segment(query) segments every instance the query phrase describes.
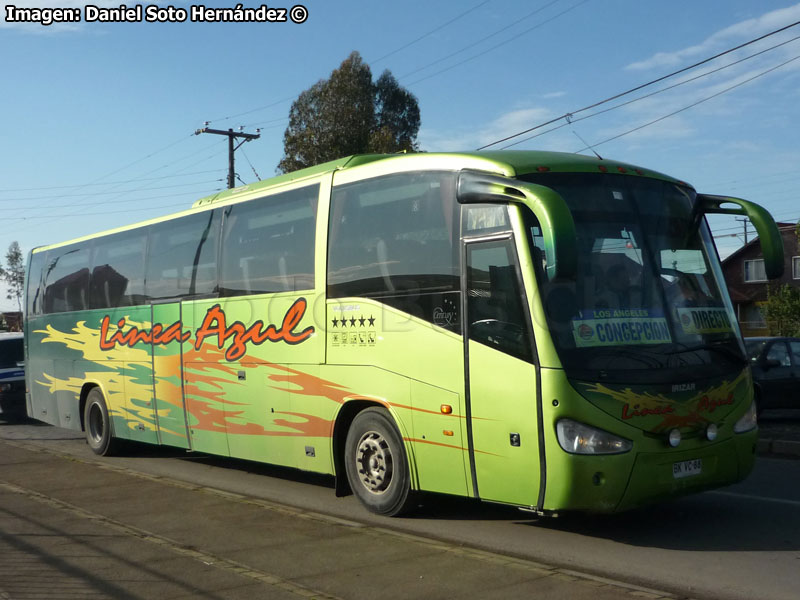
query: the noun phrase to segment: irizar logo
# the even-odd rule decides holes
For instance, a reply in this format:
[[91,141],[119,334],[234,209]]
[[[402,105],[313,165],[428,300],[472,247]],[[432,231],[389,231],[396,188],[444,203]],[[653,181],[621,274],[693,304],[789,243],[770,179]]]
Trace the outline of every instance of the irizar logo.
[[671,390],[674,394],[674,392],[686,392],[695,391],[696,387],[696,383],[683,383],[681,384],[673,384]]

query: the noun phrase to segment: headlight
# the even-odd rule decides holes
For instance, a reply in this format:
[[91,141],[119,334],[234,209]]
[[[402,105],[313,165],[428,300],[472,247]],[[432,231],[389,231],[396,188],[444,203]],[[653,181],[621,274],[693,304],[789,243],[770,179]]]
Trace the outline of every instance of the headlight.
[[757,415],[755,402],[752,402],[746,413],[738,420],[734,427],[734,433],[742,433],[750,431],[757,427]]
[[614,435],[608,432],[568,419],[562,419],[557,422],[557,435],[560,446],[567,452],[575,454],[614,454],[628,452],[632,447],[632,442]]

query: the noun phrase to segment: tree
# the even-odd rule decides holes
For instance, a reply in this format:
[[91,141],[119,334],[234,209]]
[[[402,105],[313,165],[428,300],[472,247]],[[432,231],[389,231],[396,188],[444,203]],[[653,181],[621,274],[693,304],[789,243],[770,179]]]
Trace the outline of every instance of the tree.
[[353,154],[375,152],[386,153],[417,150],[416,138],[420,123],[420,114],[416,97],[400,86],[388,70],[383,73],[377,82],[373,84],[371,71],[358,52],[353,52],[327,80],[321,80],[301,93],[290,109],[289,124],[284,134],[284,155],[277,168],[284,173],[311,166]]
[[369,151],[382,153],[409,152],[417,151],[416,137],[420,126],[420,110],[415,97],[405,89],[400,86],[390,71],[386,70],[377,81],[375,87],[375,97],[376,125],[371,135]]
[[22,310],[22,305],[21,300],[24,293],[24,279],[25,273],[24,262],[24,258],[17,241],[13,241],[9,246],[6,256],[7,267],[5,268],[0,265],[0,278],[8,285],[7,299],[11,300],[16,299],[20,313]]
[[782,336],[800,336],[800,289],[786,284],[779,287],[768,286],[768,296],[767,301],[763,307],[763,313],[771,335]]

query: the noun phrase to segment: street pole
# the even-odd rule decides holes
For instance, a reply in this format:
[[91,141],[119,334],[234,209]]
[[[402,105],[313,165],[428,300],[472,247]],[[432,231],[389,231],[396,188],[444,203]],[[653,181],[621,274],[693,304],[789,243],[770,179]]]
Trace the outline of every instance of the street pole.
[[749,218],[737,218],[734,220],[742,222],[744,227],[744,244],[747,245],[748,241],[748,231],[747,226]]
[[[227,185],[228,189],[235,187],[235,177],[234,154],[239,147],[246,142],[256,139],[260,137],[260,129],[255,130],[259,133],[253,134],[241,132],[235,132],[231,129],[226,130],[219,130],[206,127],[195,130],[195,135],[206,133],[228,136],[228,170]],[[242,139],[237,145],[233,145],[236,139]]]

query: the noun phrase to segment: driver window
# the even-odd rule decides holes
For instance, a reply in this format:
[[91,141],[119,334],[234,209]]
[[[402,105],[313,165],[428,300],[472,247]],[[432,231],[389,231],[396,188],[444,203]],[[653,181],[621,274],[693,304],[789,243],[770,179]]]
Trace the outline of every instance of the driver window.
[[468,244],[467,249],[467,303],[470,339],[526,361],[533,361],[523,303],[523,295],[516,270],[516,257],[511,238],[502,240]]

